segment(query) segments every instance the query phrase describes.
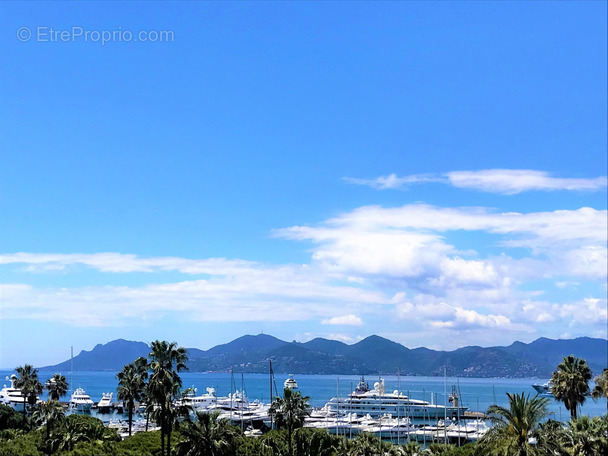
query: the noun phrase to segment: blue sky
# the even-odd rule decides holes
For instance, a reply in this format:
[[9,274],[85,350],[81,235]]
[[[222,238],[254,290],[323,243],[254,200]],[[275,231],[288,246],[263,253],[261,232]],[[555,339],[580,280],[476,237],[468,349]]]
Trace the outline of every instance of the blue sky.
[[[513,2],[261,3],[25,2],[4,4],[0,104],[0,367],[57,362],[78,351],[120,337],[133,340],[170,339],[191,347],[208,348],[247,333],[266,332],[287,340],[330,337],[351,343],[375,333],[407,345],[451,349],[468,344],[491,345],[545,337],[606,336],[606,119],[606,2]],[[168,31],[171,39],[160,42],[126,41],[125,33]],[[106,31],[123,38],[101,44],[94,34]],[[50,38],[49,29],[66,33],[65,41]]]

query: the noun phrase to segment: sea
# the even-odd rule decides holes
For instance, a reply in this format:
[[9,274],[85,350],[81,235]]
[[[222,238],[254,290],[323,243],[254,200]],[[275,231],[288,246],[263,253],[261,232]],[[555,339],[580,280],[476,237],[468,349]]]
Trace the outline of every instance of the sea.
[[[461,405],[468,407],[469,411],[485,412],[492,403],[508,407],[507,393],[525,393],[532,397],[537,394],[531,385],[545,383],[548,378],[472,378],[405,376],[383,376],[386,392],[399,390],[410,397],[444,405],[453,391],[459,394]],[[272,384],[268,374],[257,374],[182,372],[183,389],[190,387],[196,389],[198,394],[204,394],[207,387],[214,388],[218,396],[227,396],[231,391],[244,390],[250,401],[257,399],[265,403],[269,401]],[[340,376],[332,375],[295,375],[299,391],[310,398],[309,403],[314,407],[321,407],[333,397],[349,395],[355,388],[361,377],[349,375]],[[107,372],[79,371],[73,373],[63,372],[70,386],[70,391],[79,387],[84,389],[96,404],[101,398],[103,393],[114,392],[113,402],[117,401],[117,385],[116,372]],[[600,416],[607,413],[606,399],[594,400],[589,396],[578,412],[590,416]],[[552,419],[563,421],[569,420],[570,415],[562,403],[549,396],[550,403],[548,408]],[[288,374],[275,374],[276,387],[280,394]],[[98,415],[95,409],[90,413],[105,421],[122,418],[115,413]],[[39,379],[43,383],[53,375],[55,371],[39,371]],[[8,377],[15,372],[1,369],[0,374],[4,380],[5,386],[9,384]],[[365,376],[371,388],[379,380],[379,376]],[[70,392],[60,400],[69,401]],[[47,399],[45,391],[40,399]]]

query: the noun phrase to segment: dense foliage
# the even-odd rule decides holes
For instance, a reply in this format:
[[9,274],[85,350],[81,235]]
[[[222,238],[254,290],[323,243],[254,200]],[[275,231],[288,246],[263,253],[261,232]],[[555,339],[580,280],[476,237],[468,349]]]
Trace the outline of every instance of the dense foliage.
[[[562,423],[550,420],[534,428],[526,442],[527,449],[522,452],[508,434],[494,433],[478,443],[457,447],[453,445],[431,444],[426,450],[413,441],[399,446],[381,441],[374,435],[362,434],[351,440],[330,434],[326,430],[299,428],[293,432],[292,456],[370,456],[374,455],[399,456],[454,456],[519,455],[592,456],[608,454],[608,416],[591,418],[585,416],[566,423]],[[139,432],[121,441],[114,431],[103,427],[98,420],[89,416],[72,415],[52,430],[50,442],[45,439],[45,428],[35,429],[28,432],[14,428],[0,430],[0,456],[33,456],[54,455],[77,456],[157,456],[161,455],[161,431]],[[182,422],[178,430],[171,433],[171,455],[178,456],[214,455],[257,456],[289,456],[287,429],[271,431],[259,437],[246,437],[239,429],[211,416],[206,419],[199,414],[198,420]]]

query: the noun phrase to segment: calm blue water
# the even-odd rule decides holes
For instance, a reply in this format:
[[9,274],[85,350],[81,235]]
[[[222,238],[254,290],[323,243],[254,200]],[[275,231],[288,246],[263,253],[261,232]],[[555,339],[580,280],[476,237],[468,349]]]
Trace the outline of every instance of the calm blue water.
[[[535,383],[545,383],[547,379],[462,378],[449,378],[445,380],[446,390],[449,396],[453,385],[459,390],[462,404],[474,411],[485,411],[493,403],[508,407],[507,392],[537,394],[531,385]],[[311,405],[322,406],[332,397],[338,395],[345,396],[354,389],[359,380],[359,376],[309,375],[296,375],[296,379],[302,394],[309,396]],[[443,377],[402,377],[384,376],[387,392],[399,389],[412,398],[435,402],[441,404],[445,404],[444,381]],[[116,394],[117,381],[113,372],[74,372],[70,384],[70,372],[64,373],[71,388],[83,387],[96,403],[100,400],[103,392],[114,392],[114,401],[116,401]],[[215,388],[218,396],[226,396],[231,390],[231,375],[227,373],[194,373],[186,372],[181,374],[183,382],[183,388],[194,387],[198,389],[198,394],[204,394],[206,386]],[[268,374],[246,374],[242,377],[235,373],[234,378],[235,388],[241,390],[242,383],[250,400],[257,399],[267,403],[271,394]],[[596,402],[589,397],[581,409],[583,414],[594,416],[604,415],[607,411],[605,398]],[[549,408],[555,419],[566,420],[570,418],[562,403],[552,400]],[[287,374],[276,374],[276,384],[280,393]],[[43,383],[53,375],[53,371],[39,371],[39,378]],[[377,378],[370,376],[365,378],[372,387]],[[1,379],[14,373],[10,371],[0,371]],[[69,400],[69,394],[61,400]],[[42,398],[47,397],[45,392]]]

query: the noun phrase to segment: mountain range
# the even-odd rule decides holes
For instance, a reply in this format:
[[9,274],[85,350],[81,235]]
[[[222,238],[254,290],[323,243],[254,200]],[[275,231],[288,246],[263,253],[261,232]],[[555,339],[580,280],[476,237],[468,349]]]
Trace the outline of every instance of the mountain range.
[[[508,346],[485,347],[469,346],[452,351],[437,351],[426,348],[409,349],[402,345],[376,335],[370,336],[356,343],[349,345],[339,341],[317,338],[304,343],[284,341],[269,335],[244,335],[228,343],[216,346],[206,351],[195,348],[188,348],[188,368],[193,372],[228,371],[232,369],[238,372],[253,373],[268,372],[270,360],[276,373],[311,374],[390,374],[436,376],[443,375],[444,367],[448,375],[466,377],[549,377],[563,357],[571,354],[585,359],[596,376],[608,363],[608,340],[585,337],[563,340],[540,338],[530,343],[515,342]],[[80,371],[119,371],[126,364],[141,356],[147,357],[151,348],[146,343],[119,339],[103,344],[98,344],[90,351],[82,351],[72,359],[74,369]],[[47,366],[40,369],[67,372],[71,367],[71,359],[53,366]]]

